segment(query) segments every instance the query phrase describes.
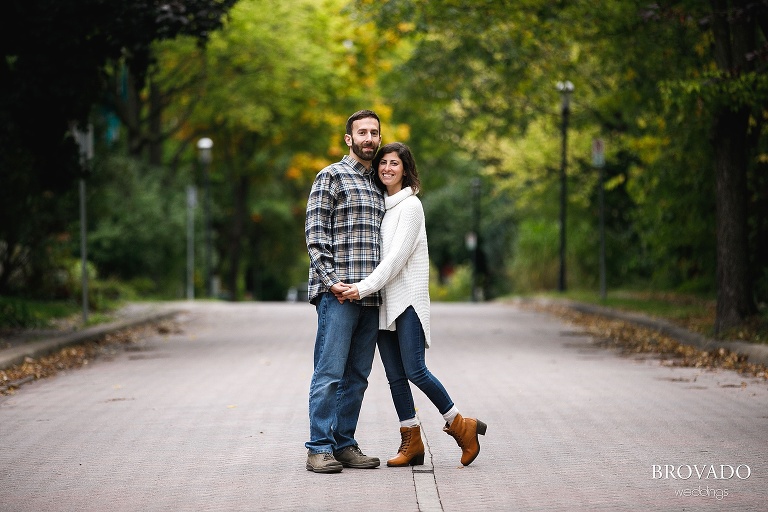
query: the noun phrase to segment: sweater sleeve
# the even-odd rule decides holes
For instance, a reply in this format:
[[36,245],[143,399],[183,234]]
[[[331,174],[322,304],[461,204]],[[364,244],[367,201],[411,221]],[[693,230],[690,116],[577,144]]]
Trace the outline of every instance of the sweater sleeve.
[[394,237],[387,253],[372,273],[366,278],[356,284],[361,299],[381,289],[402,270],[411,255],[417,246],[421,228],[424,222],[424,214],[420,202],[417,198],[415,201],[407,200],[400,204],[403,209],[399,216]]

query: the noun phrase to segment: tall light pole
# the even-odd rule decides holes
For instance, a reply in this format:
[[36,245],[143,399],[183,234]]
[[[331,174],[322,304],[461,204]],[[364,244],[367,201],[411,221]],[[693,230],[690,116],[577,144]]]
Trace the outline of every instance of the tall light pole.
[[187,300],[194,300],[194,269],[195,265],[194,242],[194,223],[195,209],[197,205],[197,188],[193,185],[187,186],[187,275],[186,279],[187,291]]
[[561,94],[561,112],[562,122],[561,126],[562,138],[560,178],[561,185],[560,196],[560,265],[558,283],[558,290],[562,292],[566,291],[566,216],[567,194],[567,133],[570,110],[570,97],[574,90],[574,85],[569,81],[557,82],[557,89]]
[[471,281],[470,285],[471,301],[474,302],[478,301],[480,295],[477,288],[478,282],[479,248],[480,198],[481,186],[480,177],[474,177],[471,182],[472,204],[472,230],[465,235],[465,240],[466,248],[470,253],[472,269],[471,270]]
[[197,144],[199,160],[203,174],[205,195],[204,200],[204,218],[205,240],[205,270],[204,274],[206,295],[210,298],[213,294],[212,277],[212,238],[211,225],[210,202],[210,184],[209,167],[212,160],[212,153],[213,141],[209,138],[205,137],[198,140]]
[[475,302],[479,300],[480,294],[478,290],[479,278],[479,257],[480,227],[480,201],[481,183],[479,177],[474,177],[471,184],[473,201],[473,230],[475,234],[475,242],[472,251],[472,259],[473,263],[472,276],[472,301]]

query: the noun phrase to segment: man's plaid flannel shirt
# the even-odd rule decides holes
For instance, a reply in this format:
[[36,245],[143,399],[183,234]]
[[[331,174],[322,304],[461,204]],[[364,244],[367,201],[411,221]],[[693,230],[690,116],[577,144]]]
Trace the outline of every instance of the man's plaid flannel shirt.
[[[311,189],[307,206],[305,233],[307,248],[310,259],[308,294],[310,303],[315,304],[320,293],[329,291],[331,286],[337,282],[354,283],[366,278],[379,264],[381,247],[380,226],[385,210],[382,192],[373,183],[373,172],[346,154],[340,162],[330,165],[318,173]],[[358,301],[362,306],[379,306],[382,300],[378,292]]]

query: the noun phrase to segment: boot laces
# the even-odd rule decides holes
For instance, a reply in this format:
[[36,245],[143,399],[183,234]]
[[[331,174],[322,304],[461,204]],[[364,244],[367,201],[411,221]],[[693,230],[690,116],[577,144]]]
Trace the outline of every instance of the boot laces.
[[460,434],[452,430],[448,429],[444,430],[451,436],[455,439],[459,447],[463,449],[464,447],[464,440],[460,435]]
[[358,456],[363,457],[365,457],[365,455],[359,447],[360,446],[354,445],[350,447],[349,446],[349,451],[351,451]]
[[402,436],[401,445],[399,449],[399,452],[401,452],[405,453],[410,442],[411,438],[411,431],[402,434]]

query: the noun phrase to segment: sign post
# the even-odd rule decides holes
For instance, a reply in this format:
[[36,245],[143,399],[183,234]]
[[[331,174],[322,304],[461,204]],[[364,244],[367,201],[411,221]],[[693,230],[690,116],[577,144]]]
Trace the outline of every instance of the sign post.
[[87,253],[86,196],[86,186],[84,174],[87,170],[93,157],[93,127],[90,123],[86,131],[79,130],[75,125],[72,131],[74,137],[79,148],[81,169],[81,176],[79,184],[80,208],[81,268],[82,292],[82,306],[83,326],[87,325],[89,313]]

